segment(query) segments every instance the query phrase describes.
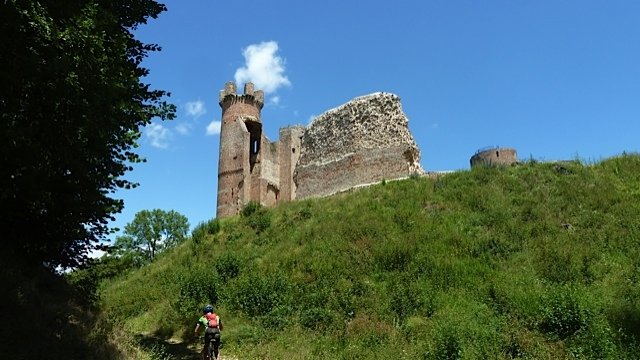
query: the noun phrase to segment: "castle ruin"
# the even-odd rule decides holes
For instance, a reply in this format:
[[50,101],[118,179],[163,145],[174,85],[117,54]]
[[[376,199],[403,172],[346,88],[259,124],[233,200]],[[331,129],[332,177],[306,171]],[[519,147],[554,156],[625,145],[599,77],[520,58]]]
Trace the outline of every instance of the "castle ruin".
[[424,173],[420,163],[420,152],[408,128],[408,119],[402,110],[399,97],[388,93],[376,93],[360,97],[318,116],[308,127],[296,126],[280,128],[278,141],[271,142],[262,131],[261,109],[264,105],[264,92],[255,89],[252,83],[245,84],[243,94],[237,94],[235,82],[228,82],[220,92],[219,103],[222,109],[218,179],[217,217],[221,218],[238,214],[244,205],[253,200],[267,207],[296,199],[326,196],[358,186],[407,177],[415,173]]
[[517,163],[517,154],[516,150],[512,148],[499,147],[489,147],[478,150],[470,159],[470,166],[472,167],[482,165],[488,166],[497,165],[511,165]]

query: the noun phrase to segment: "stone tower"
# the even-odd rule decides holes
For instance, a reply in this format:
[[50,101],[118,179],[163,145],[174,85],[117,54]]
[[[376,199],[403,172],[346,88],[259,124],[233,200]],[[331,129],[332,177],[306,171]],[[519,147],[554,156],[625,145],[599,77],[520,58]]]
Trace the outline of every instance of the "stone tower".
[[488,166],[495,165],[502,165],[506,166],[511,165],[517,162],[517,154],[516,150],[512,148],[500,147],[488,147],[478,150],[470,159],[470,163],[471,167],[482,165]]
[[251,191],[253,183],[260,183],[258,178],[260,155],[263,139],[261,117],[261,110],[264,104],[264,95],[262,91],[255,91],[252,83],[245,84],[244,91],[242,95],[236,93],[236,86],[234,82],[226,82],[224,89],[220,91],[219,104],[222,109],[222,116],[220,136],[220,147],[218,171],[218,184],[217,217],[223,217],[238,214],[243,205],[252,200],[261,200]]

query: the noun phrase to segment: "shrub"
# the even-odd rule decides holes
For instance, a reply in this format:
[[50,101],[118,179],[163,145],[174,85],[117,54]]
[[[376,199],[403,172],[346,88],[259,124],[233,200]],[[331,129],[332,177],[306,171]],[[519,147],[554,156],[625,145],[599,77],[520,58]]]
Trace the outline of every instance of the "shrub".
[[223,341],[240,345],[247,345],[253,347],[258,344],[264,341],[266,337],[266,329],[262,327],[258,327],[251,325],[245,324],[241,324],[233,329],[229,328],[224,331]]
[[313,214],[313,213],[309,204],[306,204],[303,208],[299,210],[296,216],[297,219],[300,220],[306,220],[311,218]]
[[219,287],[221,284],[219,280],[212,271],[208,271],[204,269],[194,269],[190,272],[185,273],[178,275],[179,293],[178,297],[174,302],[173,307],[180,316],[185,317],[191,316],[194,312],[194,310],[199,308],[205,303],[217,304],[220,294]]
[[390,311],[401,321],[407,317],[414,314],[418,308],[420,296],[415,286],[405,279],[402,278],[392,281],[388,288],[388,292],[390,295]]
[[404,241],[391,240],[387,242],[379,245],[374,250],[374,260],[380,270],[385,271],[401,271],[405,270],[412,260],[415,249]]
[[215,266],[216,270],[221,281],[225,282],[238,276],[240,269],[240,261],[237,256],[233,253],[228,253],[226,252],[216,259]]
[[549,334],[553,334],[564,340],[586,327],[591,319],[591,312],[581,304],[576,289],[568,286],[564,286],[555,291],[552,291],[543,301],[541,328],[542,331]]
[[303,311],[300,316],[300,322],[302,326],[308,329],[318,330],[322,330],[330,328],[333,322],[333,314],[328,310],[324,308],[314,307]]
[[258,202],[251,201],[242,208],[241,214],[244,219],[245,223],[257,233],[255,234],[259,234],[271,226],[271,212],[265,208]]
[[280,305],[273,308],[264,318],[261,322],[267,328],[275,330],[281,330],[290,324],[292,316],[294,312],[293,308],[288,305]]
[[536,255],[536,265],[538,272],[544,278],[552,282],[561,284],[574,281],[582,277],[581,270],[581,264],[578,263],[578,256],[573,252],[567,249],[554,249],[553,247],[557,246],[556,244],[548,243],[546,248],[540,249],[540,255]]
[[262,206],[259,202],[253,201],[249,201],[243,208],[241,211],[241,215],[246,218],[250,216],[255,213],[262,208]]
[[596,359],[615,359],[617,350],[614,340],[614,334],[607,321],[603,318],[594,318],[589,321],[586,328],[581,331],[576,337],[568,342],[569,350],[575,358]]
[[196,243],[203,239],[207,235],[213,235],[217,234],[220,230],[220,222],[218,218],[207,221],[199,223],[192,231],[192,238]]
[[205,223],[200,223],[193,229],[191,234],[191,238],[194,244],[199,245],[197,244],[201,244],[206,237],[207,232],[206,230]]
[[355,316],[356,306],[354,300],[358,291],[352,284],[351,282],[343,279],[338,281],[333,287],[333,291],[330,298],[331,308],[337,310],[343,319],[351,319]]
[[402,329],[406,338],[410,341],[414,342],[418,340],[427,336],[428,326],[427,320],[423,317],[419,316],[412,316],[407,319],[403,325]]
[[288,286],[285,278],[279,275],[265,275],[252,272],[239,276],[233,283],[233,293],[231,297],[231,303],[239,310],[249,316],[255,316],[266,315],[277,306],[282,304],[285,297],[288,293]]
[[329,285],[329,281],[315,281],[317,282],[306,284],[297,284],[292,290],[293,296],[296,300],[294,304],[293,304],[296,309],[302,310],[315,307],[323,307],[331,300],[331,289],[333,288],[333,284]]
[[211,235],[213,235],[217,234],[220,230],[220,223],[219,219],[216,218],[216,219],[209,220],[206,224],[207,233]]
[[463,350],[460,332],[457,328],[451,325],[447,325],[439,329],[436,336],[435,347],[432,358],[437,359],[455,360],[456,359],[461,359]]

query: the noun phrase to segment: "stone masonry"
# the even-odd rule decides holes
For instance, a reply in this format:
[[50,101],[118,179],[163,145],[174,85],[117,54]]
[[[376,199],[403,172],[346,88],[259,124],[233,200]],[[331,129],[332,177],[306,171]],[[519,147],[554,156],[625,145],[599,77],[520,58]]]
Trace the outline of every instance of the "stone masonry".
[[282,202],[311,197],[325,196],[362,185],[407,177],[415,173],[425,173],[419,164],[420,152],[407,126],[408,120],[402,110],[399,97],[388,93],[377,93],[360,97],[318,116],[309,127],[295,126],[280,129],[279,141],[271,142],[262,132],[261,110],[264,104],[264,93],[255,89],[252,83],[245,84],[244,94],[236,94],[236,83],[228,82],[220,93],[219,103],[222,109],[218,174],[218,192],[217,217],[224,217],[238,214],[244,205],[251,201],[258,202],[265,206],[272,206]]
[[302,198],[328,195],[360,185],[375,183],[385,179],[396,179],[406,177],[413,173],[424,173],[419,163],[420,152],[408,128],[408,120],[402,110],[399,97],[389,93],[377,93],[356,98],[337,108],[328,111],[314,119],[302,138],[302,154],[296,166],[294,177],[297,187],[296,198]]

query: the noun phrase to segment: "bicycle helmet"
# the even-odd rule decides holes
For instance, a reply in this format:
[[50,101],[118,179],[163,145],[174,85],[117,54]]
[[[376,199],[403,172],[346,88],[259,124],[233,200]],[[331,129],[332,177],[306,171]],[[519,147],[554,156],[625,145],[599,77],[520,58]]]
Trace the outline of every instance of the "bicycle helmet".
[[209,305],[207,305],[203,308],[203,312],[204,314],[209,313],[213,313],[214,311],[214,310],[213,306],[208,304]]

